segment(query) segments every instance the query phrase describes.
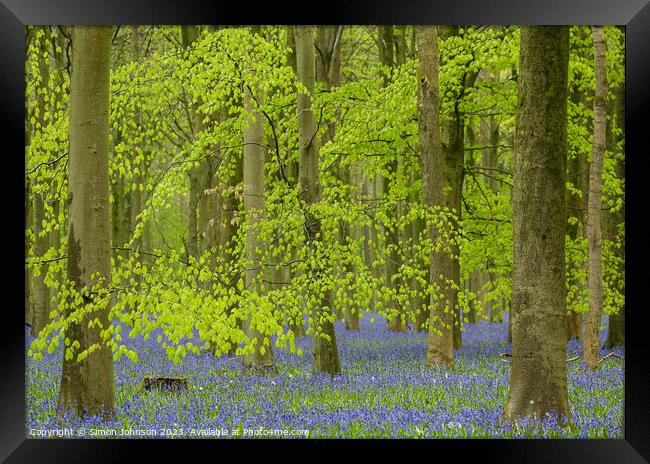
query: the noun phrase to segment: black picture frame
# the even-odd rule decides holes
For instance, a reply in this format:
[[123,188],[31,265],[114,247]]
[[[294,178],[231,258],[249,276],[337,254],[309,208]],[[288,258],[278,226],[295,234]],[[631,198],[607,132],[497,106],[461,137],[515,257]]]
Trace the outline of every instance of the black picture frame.
[[[616,440],[416,440],[369,440],[283,441],[281,445],[298,448],[282,455],[282,459],[312,459],[305,446],[317,446],[320,452],[340,452],[339,447],[362,447],[381,452],[395,450],[417,459],[466,459],[468,451],[482,462],[599,463],[640,463],[650,461],[650,374],[647,311],[643,305],[642,290],[647,284],[643,267],[647,260],[649,233],[644,224],[647,189],[641,177],[649,173],[644,136],[650,127],[650,7],[647,0],[458,0],[380,0],[348,1],[335,0],[298,7],[274,2],[252,6],[248,3],[198,0],[120,0],[111,2],[96,0],[0,0],[0,88],[3,137],[1,141],[3,166],[9,164],[1,183],[6,222],[0,230],[5,260],[2,267],[7,272],[3,280],[3,330],[0,342],[0,459],[9,462],[85,462],[131,460],[134,451],[145,445],[148,453],[163,454],[168,459],[187,457],[183,447],[188,444],[201,447],[226,446],[248,454],[251,446],[269,446],[268,452],[281,454],[277,441],[205,440],[31,440],[25,438],[25,350],[21,287],[24,283],[24,210],[18,197],[24,192],[24,72],[24,24],[467,24],[626,24],[626,297],[628,308],[626,316],[625,438]],[[226,459],[220,451],[207,451],[210,460]],[[424,456],[418,458],[413,447]]]

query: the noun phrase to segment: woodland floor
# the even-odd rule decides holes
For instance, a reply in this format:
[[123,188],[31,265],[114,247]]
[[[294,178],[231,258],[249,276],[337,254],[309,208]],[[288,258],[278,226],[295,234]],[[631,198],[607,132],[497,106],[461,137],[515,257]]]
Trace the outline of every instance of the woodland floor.
[[[219,430],[262,430],[267,434],[274,430],[309,430],[309,437],[516,437],[622,438],[624,422],[624,369],[622,360],[612,357],[604,361],[596,374],[586,372],[582,358],[569,362],[569,398],[574,424],[572,429],[561,429],[552,418],[543,423],[503,425],[501,419],[506,398],[511,359],[502,357],[512,347],[506,342],[507,324],[467,325],[463,337],[464,346],[456,352],[456,371],[425,371],[426,334],[389,334],[384,320],[379,317],[371,324],[371,315],[362,318],[360,333],[346,332],[340,322],[336,326],[340,358],[344,374],[335,379],[311,376],[311,341],[308,337],[296,343],[305,352],[302,357],[276,348],[277,375],[260,375],[244,372],[235,358],[216,358],[209,353],[189,354],[182,364],[174,365],[153,336],[146,342],[140,337],[131,342],[141,358],[136,365],[123,356],[116,363],[117,413],[113,421],[103,422],[97,418],[81,420],[71,417],[57,418],[56,409],[62,354],[60,349],[38,361],[27,358],[26,402],[27,412],[26,432],[30,437],[30,430],[83,429],[88,439],[90,430],[104,430],[112,438],[120,438],[120,430],[156,430],[156,436],[200,437],[189,432],[203,429],[211,437]],[[139,385],[144,376],[188,378],[189,389],[185,393],[139,392]],[[582,354],[582,343],[571,341],[566,352],[569,359]],[[33,338],[26,332],[27,347]],[[622,356],[623,349],[615,351]]]

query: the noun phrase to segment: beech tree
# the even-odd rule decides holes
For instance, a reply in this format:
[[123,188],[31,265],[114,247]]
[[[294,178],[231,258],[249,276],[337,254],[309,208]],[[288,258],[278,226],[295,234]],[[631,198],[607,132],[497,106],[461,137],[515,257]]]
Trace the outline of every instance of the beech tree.
[[[470,68],[462,74],[456,86],[458,90],[452,94],[452,103],[453,113],[448,115],[441,127],[441,132],[444,161],[444,178],[443,191],[445,195],[446,206],[453,212],[453,228],[458,229],[461,223],[462,202],[461,204],[462,189],[465,173],[465,116],[459,109],[460,102],[468,88],[472,87],[479,74]],[[458,242],[452,244],[453,255],[449,264],[450,268],[447,272],[453,283],[450,289],[450,304],[454,314],[453,330],[454,334],[454,348],[462,347],[462,321],[460,317],[460,306],[458,300],[458,294],[461,286],[460,277],[460,251]],[[441,38],[457,37],[459,33],[459,26],[440,26]]]
[[605,44],[604,30],[602,26],[593,26],[594,58],[596,82],[594,104],[594,120],[592,156],[589,171],[589,189],[587,219],[587,234],[589,253],[589,271],[588,275],[589,293],[589,304],[584,351],[584,356],[588,371],[596,371],[599,366],[600,341],[599,337],[603,308],[602,234],[601,217],[601,202],[603,160],[605,152],[606,130],[606,112],[608,88],[607,84]]
[[[40,27],[37,34],[40,46],[39,51],[38,67],[40,80],[38,88],[39,103],[37,107],[38,115],[36,121],[35,130],[41,133],[45,132],[48,123],[48,96],[50,89],[50,68],[48,48],[49,32],[48,27]],[[42,268],[34,277],[33,284],[32,334],[36,335],[49,323],[50,301],[50,290],[45,282],[46,274]],[[43,257],[50,248],[50,234],[42,227],[45,220],[45,193],[32,188],[32,194],[33,200],[32,205],[34,241],[34,251],[37,256]]]
[[566,352],[565,247],[565,189],[567,150],[567,90],[569,47],[569,28],[564,26],[522,26],[520,49],[512,199],[513,211],[514,255],[512,285],[512,363],[508,397],[504,413],[506,419],[515,420],[521,417],[544,418],[549,412],[571,421],[568,402]]
[[[621,181],[625,179],[625,160],[624,156],[625,136],[625,88],[622,82],[614,87],[614,97],[611,114],[615,119],[615,124],[608,124],[608,133],[613,146],[611,151],[616,151],[620,146],[620,154],[616,162],[615,168],[617,176]],[[622,296],[624,291],[625,251],[625,211],[624,202],[621,202],[620,207],[614,212],[610,212],[607,223],[610,240],[615,245],[617,261],[615,265],[618,278],[615,279],[617,289]],[[610,314],[609,319],[606,347],[611,348],[624,345],[625,339],[625,304],[623,300],[617,311]]]
[[108,159],[111,47],[112,28],[104,26],[74,26],[72,41],[72,73],[70,105],[69,202],[70,223],[68,237],[67,268],[68,279],[73,285],[72,291],[79,295],[86,304],[75,313],[66,316],[73,318],[65,332],[66,346],[63,363],[59,401],[63,411],[72,411],[78,415],[112,415],[115,407],[115,385],[111,348],[106,339],[110,334],[109,329],[107,286],[111,278]]
[[[516,26],[165,26],[99,28],[27,27],[25,139],[25,313],[30,369],[64,351],[61,390],[49,390],[65,409],[81,415],[123,410],[125,359],[148,370],[152,346],[176,365],[197,357],[237,376],[243,368],[251,382],[267,382],[258,373],[281,377],[305,367],[304,350],[313,356],[312,373],[339,374],[354,363],[350,348],[362,348],[380,356],[385,345],[400,344],[424,364],[436,381],[456,366],[464,376],[468,352],[492,375],[511,375],[505,417],[512,420],[556,413],[570,418],[566,376],[583,375],[581,363],[566,364],[588,311],[590,296],[601,299],[599,313],[589,321],[593,362],[598,363],[597,335],[603,314],[609,315],[608,348],[624,344],[624,30],[606,25],[600,42],[593,40],[590,26],[520,28]],[[609,368],[619,362],[619,347],[602,362]],[[392,346],[389,355],[398,360],[401,352]],[[426,330],[427,353],[419,348]],[[489,351],[472,348],[490,342]],[[489,368],[511,365],[512,371]]]
[[[317,135],[318,128],[311,103],[311,95],[314,91],[315,74],[314,31],[311,26],[294,27],[296,51],[297,77],[308,93],[299,90],[297,101],[297,110],[299,129],[299,149],[300,153],[299,170],[300,197],[305,209],[305,225],[307,244],[315,258],[310,271],[314,279],[320,279],[319,257],[323,252],[323,240],[320,220],[310,208],[321,199],[321,192],[319,166],[319,141]],[[314,337],[314,372],[319,373],[338,374],[341,370],[337,347],[332,315],[326,301],[322,301],[313,308],[311,318]]]
[[[443,193],[444,177],[444,161],[440,138],[439,111],[440,105],[438,75],[438,35],[436,26],[418,26],[416,34],[418,59],[418,123],[420,138],[420,148],[422,163],[423,196],[426,207],[433,209],[440,209],[445,205]],[[438,366],[453,367],[453,330],[454,312],[453,307],[454,299],[450,274],[452,257],[450,252],[445,250],[433,250],[430,256],[430,282],[433,288],[430,304],[431,308],[429,324],[428,345],[426,362],[428,366]],[[439,240],[439,228],[430,220],[427,224],[428,235],[434,244]]]
[[[246,242],[246,251],[249,262],[245,275],[245,287],[253,287],[259,294],[263,293],[268,281],[263,249],[265,245],[259,238],[259,226],[265,215],[265,175],[264,171],[266,154],[264,137],[263,116],[259,109],[262,103],[262,97],[259,88],[245,84],[244,95],[244,105],[246,114],[251,114],[251,120],[247,121],[244,131],[243,186],[244,209],[250,220],[250,226],[247,231]],[[247,335],[253,342],[252,350],[245,358],[245,365],[251,369],[263,371],[275,371],[273,352],[269,337],[260,332],[256,327],[260,322],[254,313],[246,323]],[[259,32],[259,28],[254,28],[254,32]]]

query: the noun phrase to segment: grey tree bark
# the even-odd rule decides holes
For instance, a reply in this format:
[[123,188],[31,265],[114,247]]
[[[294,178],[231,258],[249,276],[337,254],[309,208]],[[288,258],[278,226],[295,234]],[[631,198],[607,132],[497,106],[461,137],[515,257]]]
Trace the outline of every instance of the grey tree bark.
[[[582,195],[567,189],[566,195],[567,233],[570,239],[574,242],[582,233],[582,219],[584,216],[582,213]],[[567,160],[567,182],[570,182],[574,189],[583,194],[582,187],[582,173],[586,168],[586,163],[581,154],[577,154]],[[580,336],[582,321],[582,314],[575,311],[570,302],[567,311],[567,337],[569,340],[582,338]],[[579,104],[581,95],[580,91],[574,87],[570,96],[572,103]],[[579,291],[582,285],[581,279],[570,279],[569,282]],[[578,271],[579,266],[575,263],[571,262],[568,271]],[[568,221],[572,217],[578,219],[578,221]]]
[[[468,301],[467,306],[463,308],[463,313],[467,318],[468,324],[475,324],[477,318],[478,308],[480,304],[480,270],[475,270],[467,277],[464,283],[466,290],[474,294],[476,300]],[[477,138],[477,131],[474,124],[470,122],[466,126],[466,139],[471,147],[476,146]],[[471,169],[476,166],[476,161],[474,157],[470,155],[466,162],[468,168]],[[463,193],[467,191],[467,183],[463,183]]]
[[[402,263],[402,258],[398,249],[400,236],[398,230],[389,225],[384,227],[386,253],[384,273],[387,287],[396,294],[399,290],[401,282],[396,276]],[[398,63],[395,58],[397,45],[394,26],[389,25],[378,26],[378,35],[377,39],[380,61],[383,67],[383,82],[386,87],[391,81],[391,71]],[[389,331],[396,332],[406,332],[408,328],[406,321],[406,312],[396,297],[387,303],[391,309],[397,313],[387,321]],[[391,195],[394,189],[389,176],[381,176],[382,189],[383,195]],[[403,213],[403,207],[392,208],[388,213],[390,217],[388,223],[395,223]],[[388,173],[397,173],[400,167],[397,156],[388,163]]]
[[[70,221],[68,236],[68,279],[74,283],[75,289],[83,295],[85,302],[89,302],[93,296],[87,293],[90,286],[107,284],[111,277],[111,232],[109,216],[109,187],[108,162],[111,47],[111,27],[101,26],[73,26],[73,47],[70,108],[69,192],[68,196]],[[72,411],[80,416],[101,414],[105,417],[112,416],[115,405],[115,386],[111,348],[101,339],[101,330],[98,326],[88,327],[88,317],[97,318],[103,328],[110,326],[108,305],[78,322],[71,322],[64,335],[74,343],[79,342],[79,352],[96,343],[101,347],[79,362],[76,355],[70,360],[63,359],[63,363],[59,401],[62,411]],[[104,281],[94,282],[90,277],[97,272]]]
[[512,294],[512,366],[508,397],[504,413],[506,420],[516,420],[522,417],[542,418],[549,412],[571,420],[567,392],[565,271],[565,189],[567,150],[567,91],[569,44],[569,26],[534,26],[521,28],[520,63],[518,82],[518,103],[516,119],[512,200],[513,208],[513,238],[514,244]]
[[[319,253],[322,244],[321,225],[310,210],[311,206],[320,201],[321,195],[319,163],[319,143],[317,135],[317,125],[311,105],[311,96],[299,92],[297,100],[297,109],[299,129],[299,146],[300,150],[299,167],[300,198],[306,208],[305,213],[305,224],[308,246],[312,247],[313,251]],[[321,307],[316,309],[311,320],[315,324],[314,345],[314,372],[335,375],[341,372],[335,335],[334,326],[330,319],[331,315]],[[298,78],[310,94],[314,91],[315,75],[315,61],[314,32],[312,27],[304,26],[296,26],[294,30],[296,49],[296,60]],[[320,269],[311,269],[315,279],[319,279]],[[318,334],[325,334],[329,340],[323,338]]]
[[588,371],[598,371],[600,346],[599,335],[603,309],[602,235],[601,220],[602,176],[606,134],[606,109],[608,88],[607,84],[604,30],[603,26],[592,26],[593,37],[596,84],[594,103],[594,124],[592,154],[589,173],[589,192],[587,216],[587,237],[589,253],[589,271],[588,275],[589,297],[589,305],[584,346],[584,356]]
[[[440,135],[439,113],[440,103],[438,78],[439,74],[438,32],[436,26],[417,26],[416,33],[418,60],[418,86],[417,113],[422,164],[423,188],[423,196],[425,205],[428,209],[441,208],[446,205],[443,194],[444,178],[444,158]],[[427,367],[453,367],[453,329],[454,319],[453,306],[454,298],[450,284],[453,277],[450,273],[452,257],[445,249],[436,251],[434,246],[430,258],[430,283],[434,293],[430,298],[431,309],[429,319],[428,345],[426,363]],[[434,245],[440,241],[439,231],[433,221],[428,220],[427,225],[429,237]]]
[[[589,194],[588,190],[589,182],[589,168],[588,153],[577,153],[568,159],[567,166],[567,180],[578,193],[567,190],[567,219],[573,217],[578,221],[567,221],[567,234],[572,241],[582,238],[586,238],[586,207]],[[575,305],[581,301],[585,286],[584,280],[581,276],[586,269],[582,263],[570,262],[567,271],[577,276],[567,281],[575,288],[575,296],[568,294],[567,321],[567,339],[582,339],[583,313],[575,311]],[[585,92],[575,84],[570,90],[570,100],[575,106],[585,105]]]
[[[446,204],[454,213],[453,227],[455,231],[460,229],[462,208],[461,201],[465,171],[464,167],[465,159],[464,153],[465,117],[460,109],[459,105],[467,89],[473,86],[479,74],[472,71],[464,74],[461,84],[459,93],[454,96],[454,111],[441,126],[441,133],[444,158],[444,187]],[[450,276],[454,284],[450,291],[452,299],[450,303],[454,313],[454,348],[462,347],[462,321],[460,315],[460,308],[458,304],[458,293],[461,287],[460,276],[460,263],[459,259],[460,249],[455,243],[452,247],[454,256],[450,263]],[[441,39],[459,35],[459,26],[440,26],[439,33]]]
[[[316,54],[315,79],[323,84],[324,89],[328,91],[340,85],[341,77],[341,48],[344,26],[317,26],[315,45]],[[345,185],[350,184],[350,166],[343,166],[340,159],[335,168],[335,174],[338,180]],[[342,244],[346,244],[350,236],[350,224],[345,221],[341,220],[337,234],[337,241]],[[324,145],[333,139],[336,131],[336,119],[327,123],[327,128],[322,135],[322,144]],[[348,316],[348,308],[336,307],[337,317],[347,320]],[[347,265],[338,271],[342,274],[351,273],[351,268]],[[337,116],[341,113],[338,107],[335,112]],[[295,37],[293,46],[295,49]]]
[[[288,57],[288,61],[295,75],[297,76],[296,49],[295,36],[293,26],[287,26],[287,47],[289,50]],[[302,314],[297,317],[292,318],[289,323],[289,327],[293,331],[295,338],[303,338],[306,334],[306,330],[303,316]],[[298,183],[298,163],[292,160],[287,162],[286,171],[286,175],[290,182],[294,183]],[[296,252],[294,248],[291,253],[291,260],[295,259]],[[288,275],[289,279],[293,278],[289,268],[285,271]],[[287,151],[291,148],[287,147]]]
[[[498,192],[498,186],[493,174],[493,169],[498,168],[498,153],[496,148],[491,148],[498,145],[498,125],[496,128],[493,118],[486,119],[482,118],[479,124],[479,133],[480,143],[488,147],[482,150],[480,163],[484,171],[483,179],[492,193]],[[490,290],[493,283],[492,275],[488,270],[493,264],[489,258],[485,262],[485,270],[478,272],[477,278],[478,297],[481,303],[482,311],[483,316],[491,323],[496,321],[494,301],[488,299],[486,295]]]
[[[424,289],[420,281],[415,276],[410,283],[410,289],[415,292],[413,306],[415,314],[414,331],[419,332],[427,330],[426,325],[429,315],[429,303],[428,299],[424,294]],[[414,246],[420,244],[423,234],[427,233],[426,222],[421,218],[416,218],[412,224],[412,235]],[[427,283],[430,279],[429,265],[424,270],[424,278]],[[415,201],[421,202],[422,198],[416,198]]]
[[[188,172],[189,182],[189,195],[188,242],[186,246],[188,254],[192,256],[198,256],[204,247],[202,231],[206,226],[208,220],[209,210],[207,200],[205,197],[204,192],[208,183],[207,174],[209,171],[209,164],[206,158],[199,161],[197,166],[192,167]],[[192,136],[196,138],[204,130],[203,117],[199,113],[195,107],[190,107],[189,111]],[[182,41],[183,47],[187,49],[199,37],[199,31],[197,26],[181,25]],[[191,105],[190,101],[185,104]]]
[[[265,245],[259,238],[259,225],[266,216],[265,195],[265,166],[266,152],[264,134],[264,117],[259,107],[264,102],[259,88],[252,88],[246,83],[244,91],[243,102],[246,116],[250,119],[244,130],[243,167],[243,188],[244,208],[246,216],[251,218],[251,228],[247,230],[246,241],[246,252],[250,265],[245,273],[245,286],[261,294],[265,291],[265,285],[263,281],[266,273],[266,267],[264,263],[264,253]],[[254,341],[254,351],[246,356],[243,364],[250,369],[265,372],[271,372],[276,370],[274,359],[272,343],[269,337],[263,334],[248,320],[245,324],[246,333],[248,338]]]
[[[240,196],[240,192],[236,189],[243,183],[243,154],[236,153],[235,170],[229,175],[225,183],[227,191],[222,198],[221,205],[221,209],[216,216],[219,223],[218,242],[218,246],[221,251],[221,255],[226,269],[234,269],[234,264],[239,258],[234,242],[239,226],[239,212],[241,203]],[[230,276],[230,284],[235,289],[241,275],[238,272]],[[235,354],[237,347],[235,343],[232,343],[230,354]],[[238,321],[238,327],[242,327],[241,321]]]

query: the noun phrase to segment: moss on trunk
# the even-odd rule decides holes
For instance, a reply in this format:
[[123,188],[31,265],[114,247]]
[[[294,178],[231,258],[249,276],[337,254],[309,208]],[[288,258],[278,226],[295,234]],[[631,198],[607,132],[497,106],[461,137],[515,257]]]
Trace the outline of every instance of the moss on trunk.
[[512,369],[504,415],[507,420],[529,417],[543,418],[549,412],[570,419],[567,388],[565,270],[565,188],[567,149],[567,85],[569,46],[569,27],[522,27],[520,50],[520,72],[518,78],[518,102],[515,137],[513,185],[513,237],[514,241],[512,307]]

